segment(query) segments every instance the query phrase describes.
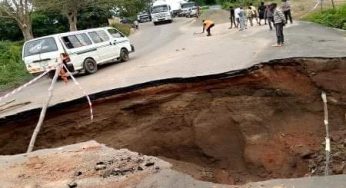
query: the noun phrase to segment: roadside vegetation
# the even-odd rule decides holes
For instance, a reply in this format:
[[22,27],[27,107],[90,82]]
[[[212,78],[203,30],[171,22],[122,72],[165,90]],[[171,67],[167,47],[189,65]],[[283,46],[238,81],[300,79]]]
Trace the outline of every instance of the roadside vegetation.
[[304,17],[304,21],[305,20],[317,23],[325,26],[337,28],[346,30],[346,4],[343,5],[338,7],[334,10],[335,9],[330,9],[322,11],[314,12]]
[[23,82],[33,77],[26,71],[25,65],[22,63],[21,58],[21,54],[22,42],[18,42],[0,41],[0,90],[5,90],[7,89],[15,86],[22,83]]
[[230,6],[236,7],[248,5],[249,3],[253,3],[253,5],[257,6],[261,3],[259,2],[271,2],[271,3],[275,2],[279,2],[281,0],[270,0],[272,1],[268,0],[218,0],[218,2],[222,7],[224,9],[229,9]]
[[127,36],[129,36],[131,34],[131,30],[132,26],[129,24],[113,23],[111,26],[119,30],[119,31]]

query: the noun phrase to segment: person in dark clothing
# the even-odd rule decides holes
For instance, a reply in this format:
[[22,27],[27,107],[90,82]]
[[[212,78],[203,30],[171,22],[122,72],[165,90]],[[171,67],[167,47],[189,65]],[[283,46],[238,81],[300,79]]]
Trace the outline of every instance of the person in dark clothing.
[[285,16],[285,18],[288,22],[289,19],[291,24],[293,23],[291,12],[291,5],[289,0],[282,0],[283,3],[281,8]]
[[265,7],[264,2],[261,2],[260,6],[258,7],[259,19],[259,25],[261,25],[261,22],[264,18],[265,20],[265,15],[266,5]]
[[231,5],[230,10],[230,19],[231,25],[229,29],[232,29],[233,28],[233,23],[234,25],[234,27],[237,28],[238,28],[238,26],[235,19],[235,11],[233,7]]
[[273,47],[280,47],[284,45],[284,37],[283,28],[286,23],[286,20],[283,12],[277,8],[277,4],[275,3],[273,3],[272,6],[274,20],[275,28],[276,28],[277,44],[273,45]]
[[272,24],[273,26],[274,24],[273,14],[273,10],[271,6],[272,5],[268,5],[266,6],[265,15],[265,25],[268,21],[268,24],[271,31],[273,28]]

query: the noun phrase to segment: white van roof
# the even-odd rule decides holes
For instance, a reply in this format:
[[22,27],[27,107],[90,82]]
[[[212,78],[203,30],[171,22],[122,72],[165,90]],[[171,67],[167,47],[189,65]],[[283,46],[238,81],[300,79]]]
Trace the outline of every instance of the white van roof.
[[169,5],[166,1],[158,0],[160,1],[155,1],[153,4],[153,6],[168,5]]
[[106,27],[95,28],[83,30],[73,31],[61,33],[50,35],[45,36],[36,38],[30,40],[25,42],[26,43],[30,41],[33,41],[46,38],[53,37],[59,37],[69,35],[77,34],[87,32],[103,29],[115,29],[112,27],[108,27],[110,26]]

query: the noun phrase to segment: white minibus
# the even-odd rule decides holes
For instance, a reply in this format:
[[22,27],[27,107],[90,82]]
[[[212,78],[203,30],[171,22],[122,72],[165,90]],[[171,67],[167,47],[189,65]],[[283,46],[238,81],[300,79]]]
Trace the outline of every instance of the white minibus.
[[25,42],[22,53],[22,58],[29,73],[34,75],[39,74],[49,69],[53,69],[58,65],[60,57],[63,57],[63,61],[71,72],[76,73],[85,73],[90,74],[95,73],[98,69],[98,65],[101,64],[117,61],[125,62],[129,60],[129,53],[134,52],[134,47],[126,36],[115,28],[109,27],[105,27],[103,28],[98,28],[64,33],[46,36],[45,37],[37,38]]

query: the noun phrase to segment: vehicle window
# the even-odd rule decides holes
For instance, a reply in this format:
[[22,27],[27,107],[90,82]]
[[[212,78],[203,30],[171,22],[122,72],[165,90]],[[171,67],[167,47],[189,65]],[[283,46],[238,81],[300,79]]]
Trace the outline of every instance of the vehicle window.
[[77,35],[73,35],[62,37],[62,39],[65,45],[68,49],[77,48],[84,46],[86,46],[92,44],[92,43],[89,38],[88,38],[86,34],[75,34]]
[[97,34],[101,37],[103,41],[107,41],[111,39],[109,38],[108,34],[103,30],[99,30],[101,31],[96,31]]
[[90,32],[88,33],[90,37],[94,43],[98,43],[103,42],[102,39],[103,38],[100,38],[96,32]]
[[91,45],[92,43],[89,37],[84,33],[76,35],[77,39],[83,44],[83,46]]
[[47,38],[31,41],[30,41],[25,44],[24,51],[24,57],[30,56],[38,54],[45,53],[49,52],[58,51],[58,48],[54,38],[52,37],[48,38]]
[[62,37],[62,39],[65,45],[68,49],[77,48],[83,46],[80,42],[75,35],[69,35],[71,36]]
[[166,5],[159,5],[161,6],[156,6],[152,8],[152,13],[167,12],[168,10],[168,6]]
[[98,43],[106,41],[110,40],[109,39],[109,37],[105,31],[99,30],[101,31],[96,31],[90,32],[88,33],[94,43]]
[[181,8],[186,9],[186,8],[190,8],[196,5],[195,4],[195,3],[185,3],[181,5]]
[[124,37],[118,30],[114,29],[108,29],[108,32],[115,38],[119,38]]

